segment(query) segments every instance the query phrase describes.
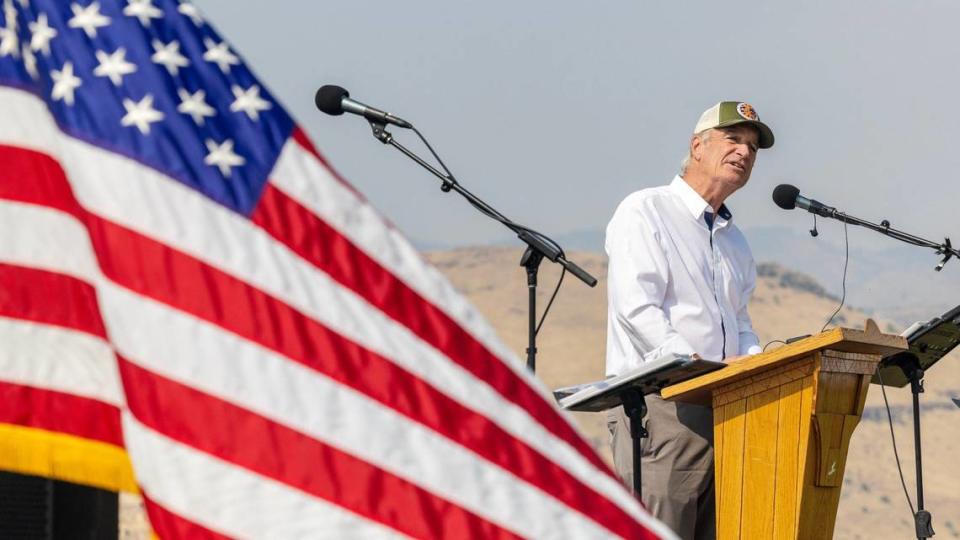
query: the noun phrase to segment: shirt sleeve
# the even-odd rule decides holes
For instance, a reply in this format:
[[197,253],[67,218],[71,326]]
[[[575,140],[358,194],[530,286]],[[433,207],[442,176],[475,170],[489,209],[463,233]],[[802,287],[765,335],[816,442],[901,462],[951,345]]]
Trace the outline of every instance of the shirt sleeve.
[[755,289],[757,276],[755,263],[751,261],[747,278],[744,283],[744,289],[741,296],[742,302],[737,315],[739,334],[739,355],[752,355],[762,352],[759,342],[759,338],[753,328],[751,319],[749,315],[748,308],[749,302]]
[[662,309],[668,286],[668,267],[666,255],[660,244],[659,236],[643,209],[623,205],[617,211],[607,228],[606,249],[609,258],[608,275],[608,300],[611,323],[619,325],[639,355],[646,361],[654,360],[668,353],[690,355],[696,352],[687,340],[672,327],[666,314]]

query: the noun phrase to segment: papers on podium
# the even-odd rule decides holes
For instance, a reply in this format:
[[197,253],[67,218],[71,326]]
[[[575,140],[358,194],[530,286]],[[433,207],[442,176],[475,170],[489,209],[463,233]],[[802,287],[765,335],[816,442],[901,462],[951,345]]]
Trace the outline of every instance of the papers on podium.
[[685,355],[668,354],[656,360],[644,363],[640,366],[622,374],[598,381],[557,389],[553,393],[563,409],[584,412],[600,412],[621,405],[621,393],[630,388],[638,388],[643,395],[658,392],[662,388],[700,375],[724,367],[725,363],[705,360],[695,360]]

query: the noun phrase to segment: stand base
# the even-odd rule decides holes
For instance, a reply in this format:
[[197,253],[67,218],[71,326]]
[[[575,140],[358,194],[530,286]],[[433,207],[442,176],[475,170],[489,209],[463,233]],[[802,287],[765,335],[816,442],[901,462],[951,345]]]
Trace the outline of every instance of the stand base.
[[927,510],[919,510],[915,516],[915,521],[916,535],[918,539],[932,538],[935,534],[932,527],[932,516]]

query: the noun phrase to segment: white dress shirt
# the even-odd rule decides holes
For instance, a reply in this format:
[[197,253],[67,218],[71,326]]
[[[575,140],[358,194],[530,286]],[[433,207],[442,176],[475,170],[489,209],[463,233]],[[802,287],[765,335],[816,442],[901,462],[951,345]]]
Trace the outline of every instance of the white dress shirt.
[[[630,195],[619,205],[606,230],[606,251],[609,257],[608,280],[608,329],[606,371],[608,375],[616,375],[667,353],[698,354],[705,359],[718,360],[761,351],[758,338],[752,327],[747,307],[756,282],[756,267],[745,237],[731,221],[731,215],[723,205],[717,212],[678,175],[669,185],[641,190]],[[712,228],[705,217],[706,213],[714,214]]]

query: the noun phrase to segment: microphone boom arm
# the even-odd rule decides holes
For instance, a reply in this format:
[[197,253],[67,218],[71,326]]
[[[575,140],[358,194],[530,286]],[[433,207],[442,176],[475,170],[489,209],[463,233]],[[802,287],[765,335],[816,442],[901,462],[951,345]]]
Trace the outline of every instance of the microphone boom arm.
[[836,219],[843,222],[868,228],[884,235],[912,245],[934,249],[936,253],[944,256],[935,268],[936,271],[941,271],[946,263],[953,257],[960,257],[960,251],[953,247],[949,238],[945,238],[944,243],[938,243],[892,228],[889,221],[884,219],[879,225],[844,213],[827,206],[825,212],[814,212],[823,217]]

